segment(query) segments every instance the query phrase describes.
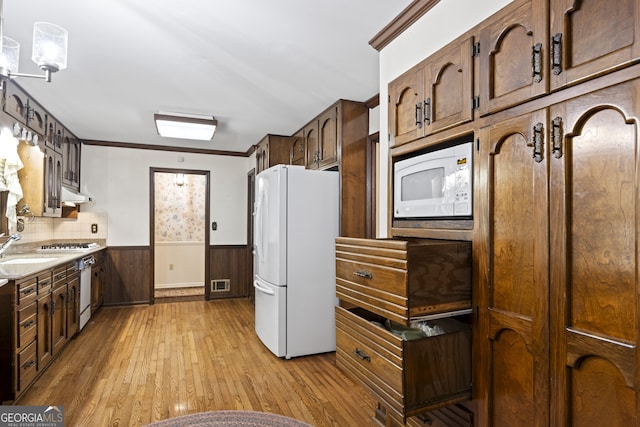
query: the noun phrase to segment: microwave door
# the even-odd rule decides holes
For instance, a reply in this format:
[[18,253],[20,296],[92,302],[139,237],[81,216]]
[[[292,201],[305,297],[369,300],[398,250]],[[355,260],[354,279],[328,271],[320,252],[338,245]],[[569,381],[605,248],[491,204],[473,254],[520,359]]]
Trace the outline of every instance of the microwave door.
[[445,203],[448,174],[445,165],[434,161],[432,165],[422,163],[410,166],[396,173],[397,180],[394,186],[395,212],[395,217],[427,217],[451,215],[446,213]]

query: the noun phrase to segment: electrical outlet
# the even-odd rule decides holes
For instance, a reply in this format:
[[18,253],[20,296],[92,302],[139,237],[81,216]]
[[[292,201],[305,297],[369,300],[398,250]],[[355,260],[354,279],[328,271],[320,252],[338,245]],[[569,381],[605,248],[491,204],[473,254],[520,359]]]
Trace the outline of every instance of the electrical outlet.
[[216,231],[217,229],[217,222],[213,221],[211,226],[213,231]]
[[91,225],[91,233],[96,234],[98,231],[98,224],[94,223],[92,224]]
[[174,269],[174,265],[173,264],[169,264],[169,270],[173,270]]

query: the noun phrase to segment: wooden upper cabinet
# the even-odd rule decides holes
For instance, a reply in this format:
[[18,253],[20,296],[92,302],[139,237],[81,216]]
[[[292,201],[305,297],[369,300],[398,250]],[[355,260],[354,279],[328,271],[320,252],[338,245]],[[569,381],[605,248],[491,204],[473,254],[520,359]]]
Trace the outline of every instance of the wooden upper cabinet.
[[45,146],[52,149],[62,153],[62,148],[63,140],[65,136],[65,130],[63,126],[50,116],[49,115],[47,122],[46,131],[43,135],[45,136]]
[[320,154],[320,149],[318,133],[318,123],[317,118],[305,126],[303,130],[304,136],[307,152],[306,166],[310,169],[318,169],[319,167],[321,152]]
[[594,0],[552,0],[551,4],[550,39],[550,55],[546,55],[552,58],[551,71],[551,88],[555,89],[581,81],[594,76],[608,72],[637,61],[640,57],[640,0],[612,0],[608,1]]
[[256,174],[272,166],[279,164],[290,164],[290,148],[292,141],[292,137],[268,134],[257,144],[256,153]]
[[290,157],[292,165],[296,165],[305,166],[306,153],[305,148],[305,141],[304,134],[301,130],[292,137],[291,144],[291,150]]
[[27,101],[27,94],[11,81],[6,84],[5,95],[5,100],[3,108],[3,111],[15,119],[18,123],[26,125],[27,121],[26,111]]
[[388,88],[390,104],[389,107],[389,130],[391,137],[390,146],[398,146],[417,139],[425,135],[422,122],[423,79],[424,71],[422,67],[414,67],[390,83]]
[[80,178],[80,157],[81,141],[68,131],[66,131],[62,140],[63,168],[62,183],[65,185],[79,190]]
[[21,125],[20,129],[14,129],[14,133],[19,139],[24,140],[32,144],[38,144],[45,135],[47,116],[43,108],[32,99],[30,98],[28,94],[12,81],[6,83],[5,96],[5,101],[3,109],[15,122]]
[[389,130],[391,137],[391,146],[398,146],[436,132],[473,120],[473,37],[453,42],[402,75],[389,84]]
[[268,158],[268,149],[267,142],[262,141],[257,145],[256,152],[256,173],[259,173],[267,168]]
[[338,131],[337,106],[329,109],[319,116],[318,121],[319,151],[320,149],[321,155],[319,162],[319,167],[322,168],[330,167],[337,164],[338,160]]
[[442,49],[430,57],[425,68],[425,99],[423,103],[423,121],[426,134],[430,134],[473,120],[473,68],[472,64],[473,46],[473,37],[460,41]]
[[548,30],[548,2],[541,0],[518,0],[503,9],[486,22],[480,29],[480,72],[480,88],[479,111],[483,115],[505,109],[546,93],[548,89],[548,61],[549,55],[547,50]]

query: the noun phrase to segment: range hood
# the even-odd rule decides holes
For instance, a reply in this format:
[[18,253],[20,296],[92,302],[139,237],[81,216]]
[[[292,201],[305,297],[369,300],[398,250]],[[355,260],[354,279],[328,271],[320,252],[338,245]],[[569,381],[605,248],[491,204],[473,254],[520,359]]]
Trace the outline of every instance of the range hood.
[[92,200],[91,198],[72,189],[62,186],[61,198],[61,202],[64,204],[74,206],[72,205],[91,202]]

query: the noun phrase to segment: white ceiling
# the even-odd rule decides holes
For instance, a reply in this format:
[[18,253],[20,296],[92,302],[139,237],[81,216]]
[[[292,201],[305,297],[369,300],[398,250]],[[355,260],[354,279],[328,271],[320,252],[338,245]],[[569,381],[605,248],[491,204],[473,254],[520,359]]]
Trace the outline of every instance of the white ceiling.
[[[409,5],[411,0],[11,0],[4,0],[4,34],[21,43],[20,73],[39,73],[31,58],[32,23],[39,21],[53,22],[69,31],[68,68],[53,75],[51,84],[37,79],[19,78],[18,82],[52,114],[81,139],[245,152],[267,133],[290,135],[339,98],[365,101],[379,92],[378,54],[367,42]],[[215,115],[220,125],[212,141],[200,142],[161,138],[156,134],[152,114],[159,111]]]

